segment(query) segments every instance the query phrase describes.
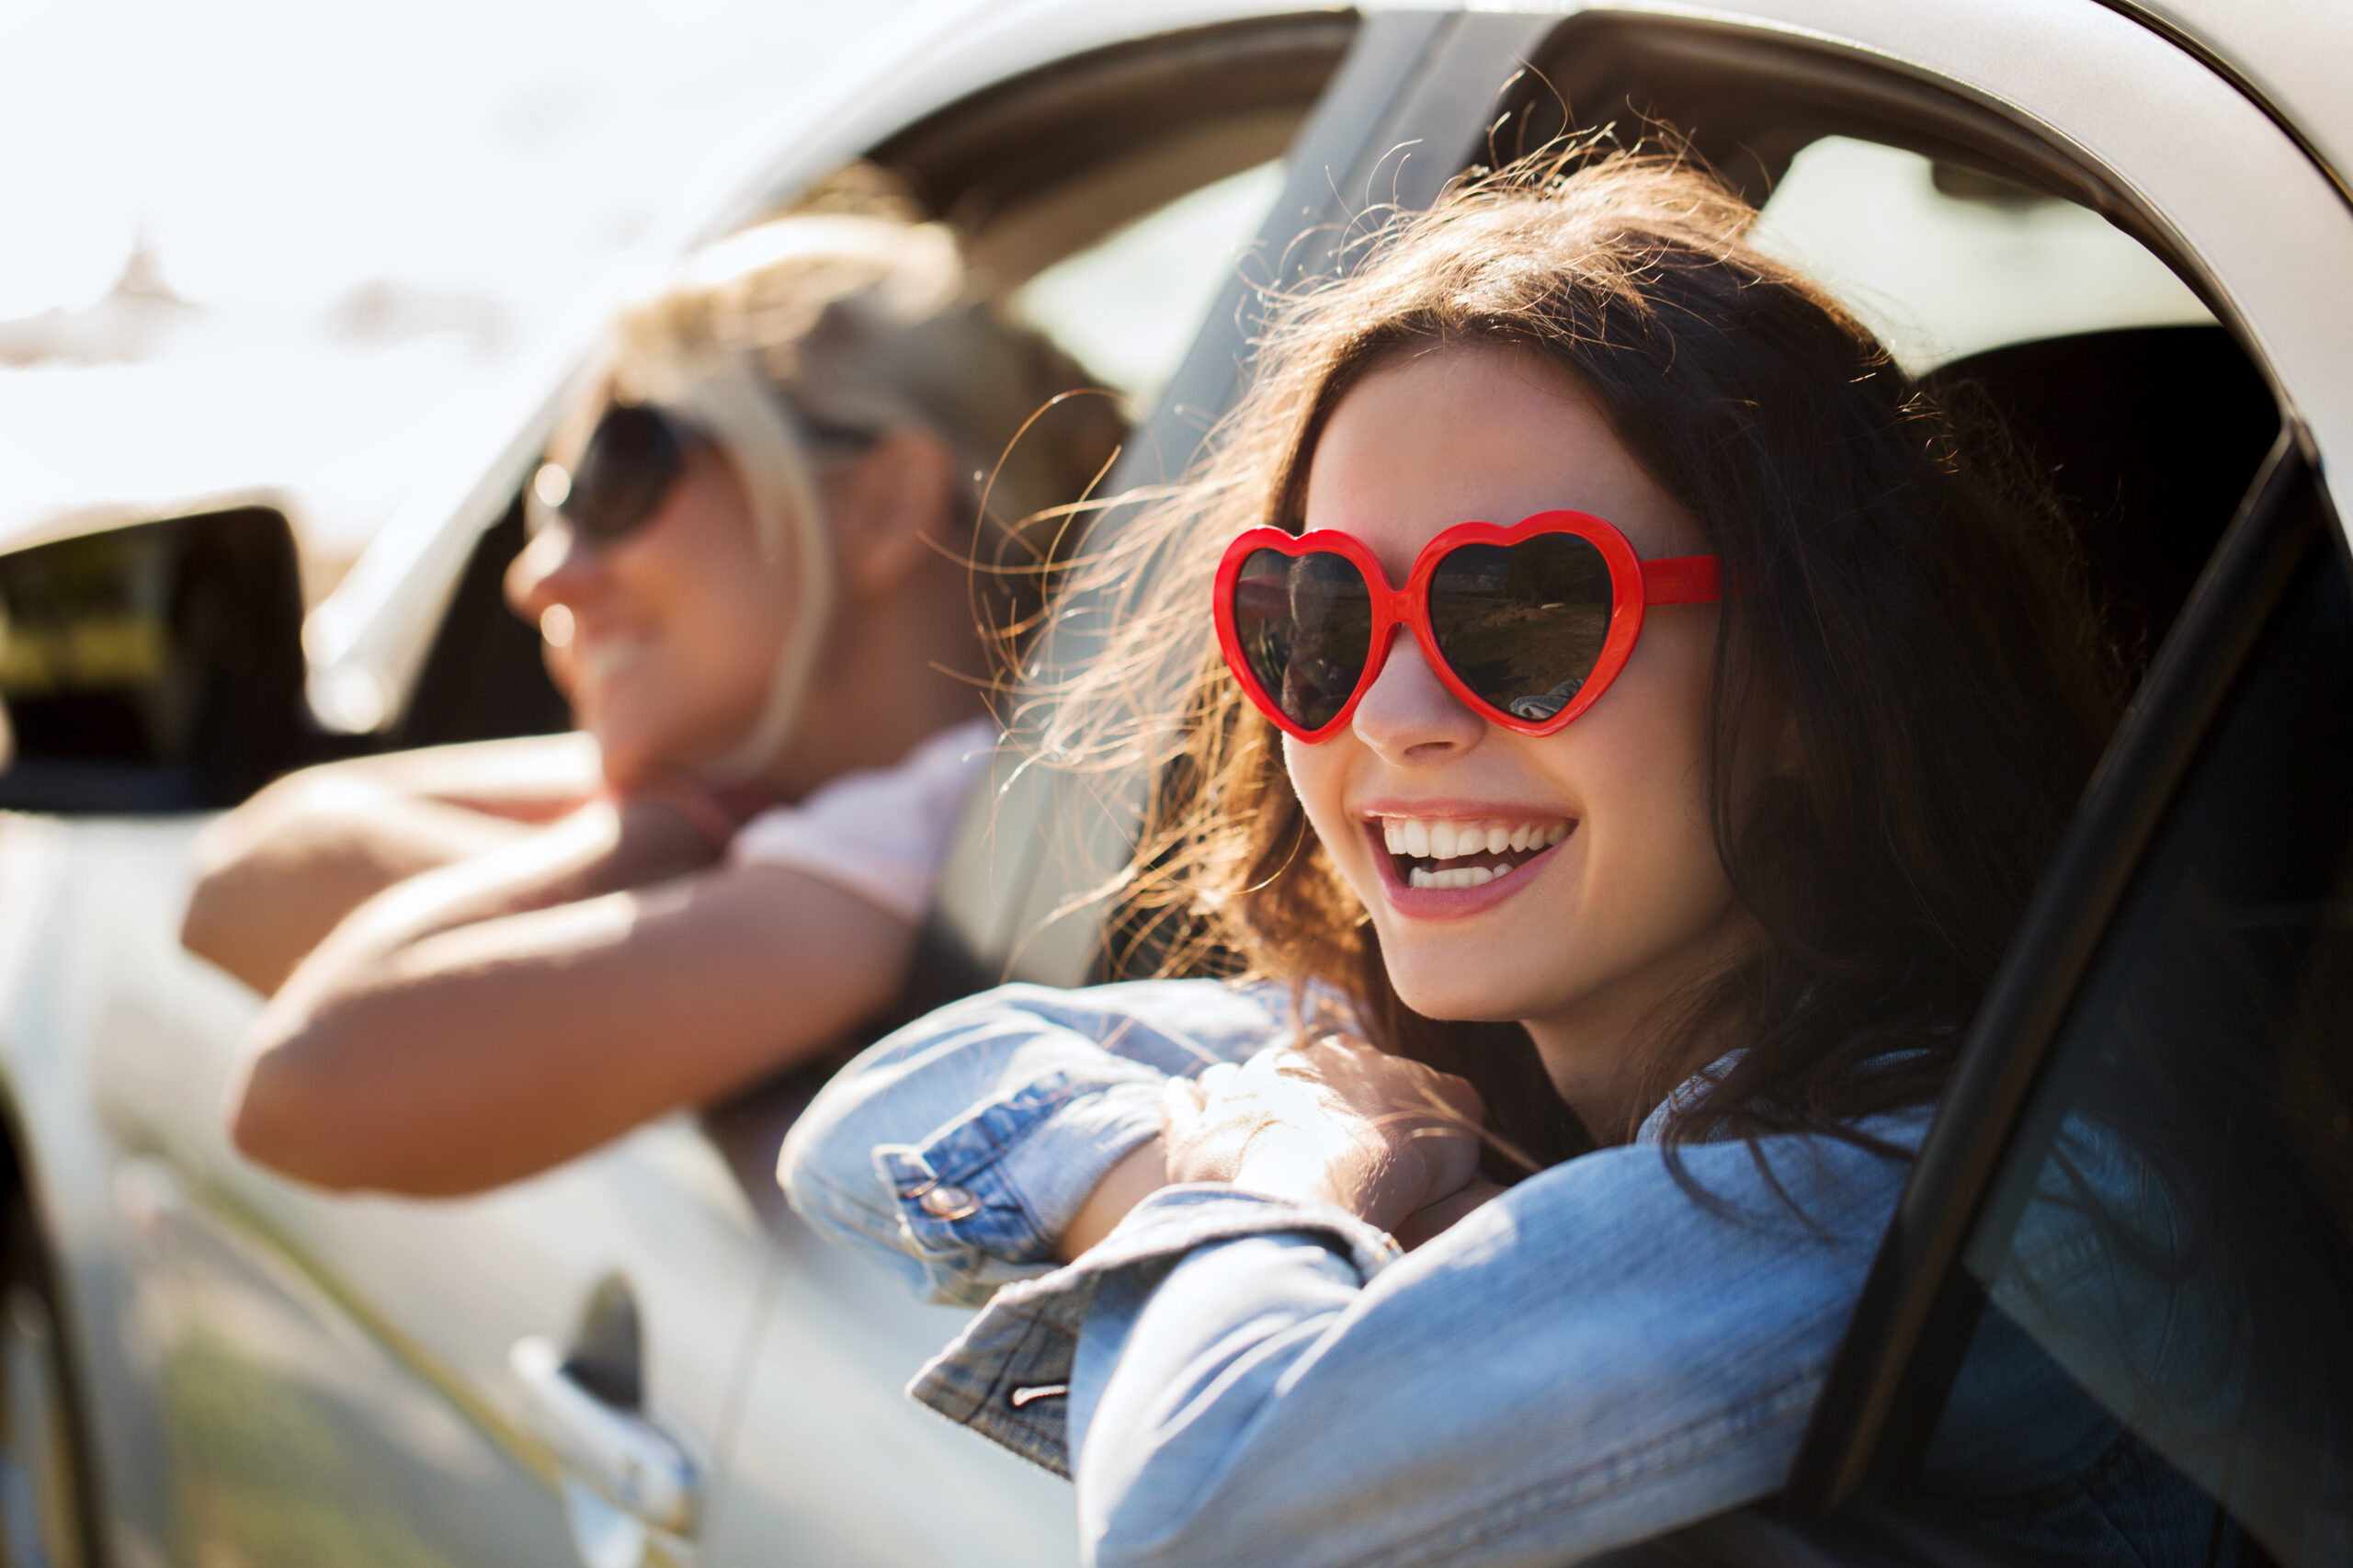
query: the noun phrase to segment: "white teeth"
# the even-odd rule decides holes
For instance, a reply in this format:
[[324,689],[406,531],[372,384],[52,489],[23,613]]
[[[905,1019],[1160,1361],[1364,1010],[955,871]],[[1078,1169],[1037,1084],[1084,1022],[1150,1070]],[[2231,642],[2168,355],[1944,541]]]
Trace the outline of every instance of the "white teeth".
[[1415,889],[1458,889],[1482,886],[1506,874],[1509,869],[1493,869],[1483,867],[1462,867],[1432,870],[1416,867],[1409,871],[1409,885]]
[[1417,859],[1448,860],[1465,857],[1545,849],[1566,839],[1574,824],[1568,822],[1507,824],[1500,821],[1462,822],[1442,819],[1392,818],[1381,819],[1381,840],[1390,853]]

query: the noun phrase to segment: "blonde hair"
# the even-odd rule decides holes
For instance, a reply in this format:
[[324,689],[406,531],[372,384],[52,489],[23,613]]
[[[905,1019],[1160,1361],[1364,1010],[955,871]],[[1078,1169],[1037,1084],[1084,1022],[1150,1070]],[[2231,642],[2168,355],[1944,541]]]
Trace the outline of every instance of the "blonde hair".
[[[622,315],[617,325],[616,386],[632,392],[632,367],[715,350],[744,357],[790,410],[818,431],[876,435],[911,426],[945,438],[957,454],[977,518],[1005,531],[1068,504],[1105,467],[1125,429],[1108,395],[1086,395],[1100,383],[1042,334],[1014,320],[972,278],[947,226],[858,213],[824,212],[775,218],[697,252],[665,292]],[[1030,422],[1060,399],[1056,418]]]

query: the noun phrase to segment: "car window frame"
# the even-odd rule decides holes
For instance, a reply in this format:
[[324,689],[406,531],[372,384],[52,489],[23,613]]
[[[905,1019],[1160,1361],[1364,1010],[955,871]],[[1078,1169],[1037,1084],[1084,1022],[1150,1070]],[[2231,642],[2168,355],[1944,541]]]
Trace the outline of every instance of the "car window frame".
[[2307,432],[2289,423],[2172,630],[2086,792],[2080,813],[1984,1004],[1926,1137],[1812,1418],[1782,1501],[1800,1515],[1824,1515],[1911,1474],[1922,1460],[1965,1351],[1984,1298],[1963,1267],[1966,1248],[2062,1041],[2068,1019],[2207,738],[2226,715],[2230,693],[2311,549],[2333,545],[2340,571],[2347,553]]
[[[2015,97],[1971,89],[1970,72],[1935,73],[1936,49],[1890,49],[1891,39],[1800,32],[1802,24],[1854,18],[1836,0],[1762,0],[1746,18],[1673,6],[1587,7],[1563,28],[1682,29],[1688,41],[1767,40],[1779,68],[1804,73],[1808,55],[1823,67],[1817,87],[1885,115],[1872,138],[1960,160],[2095,208],[2164,259],[2207,301],[2271,388],[2284,428],[2159,653],[2086,797],[2079,817],[1994,987],[1900,1206],[1779,1504],[1790,1515],[1819,1517],[1917,1465],[1967,1339],[1966,1290],[1952,1283],[1961,1248],[2062,1017],[2199,743],[2307,546],[2325,531],[2344,560],[2346,533],[2322,479],[2322,453],[2338,428],[2347,393],[2279,332],[2293,289],[2272,300],[2236,283],[2207,246],[2232,243],[2222,222],[2201,227],[2097,153],[2099,137],[2039,118]],[[2343,251],[2344,213],[2306,148],[2279,136],[2320,198],[2301,214]],[[1932,37],[1938,6],[1916,6],[1882,30]],[[2165,63],[2180,84],[2210,88],[2205,62],[2179,57]],[[2343,337],[2353,317],[2341,311],[2320,318],[2316,335]],[[2270,133],[2278,131],[2266,105],[2244,105]],[[1974,37],[1990,36],[1997,21],[1977,17]],[[2010,51],[2038,28],[2020,26]]]

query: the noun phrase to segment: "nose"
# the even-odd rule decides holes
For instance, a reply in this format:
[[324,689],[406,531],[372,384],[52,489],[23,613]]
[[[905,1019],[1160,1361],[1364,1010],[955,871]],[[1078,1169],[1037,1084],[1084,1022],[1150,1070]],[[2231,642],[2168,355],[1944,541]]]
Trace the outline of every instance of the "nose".
[[1360,699],[1351,720],[1351,728],[1361,741],[1385,760],[1393,763],[1426,762],[1465,751],[1476,744],[1485,730],[1485,721],[1463,705],[1438,678],[1415,636],[1401,629],[1381,672]]
[[512,561],[504,577],[504,595],[510,608],[523,619],[537,625],[549,608],[558,604],[572,605],[583,597],[595,569],[595,551],[584,546],[570,528],[558,524],[540,528]]

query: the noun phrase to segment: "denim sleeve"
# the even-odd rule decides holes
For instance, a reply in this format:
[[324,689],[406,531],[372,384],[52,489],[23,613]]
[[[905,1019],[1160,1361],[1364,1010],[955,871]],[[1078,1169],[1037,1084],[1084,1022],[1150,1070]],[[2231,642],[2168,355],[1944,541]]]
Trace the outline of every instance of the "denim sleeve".
[[1252,1054],[1291,1030],[1287,991],[1202,982],[1142,982],[1069,992],[1013,985],[941,1009],[876,1043],[847,1065],[818,1096],[784,1142],[778,1173],[792,1206],[819,1231],[887,1266],[923,1296],[948,1304],[979,1305],[1004,1283],[1046,1272],[1056,1241],[1105,1174],[1159,1129],[1158,1091],[1164,1079]]
[[[1106,1242],[1065,1269],[1008,1288],[916,1381],[916,1397],[1075,1481],[1083,1537],[1095,1564],[1512,1564],[1567,1562],[1765,1497],[1782,1483],[1901,1183],[1903,1165],[1832,1139],[1684,1148],[1685,1187],[1654,1145],[1600,1151],[1529,1179],[1406,1257],[1347,1215],[1220,1187],[1169,1187],[1139,1206]],[[1759,1160],[1800,1207],[1774,1199]]]

